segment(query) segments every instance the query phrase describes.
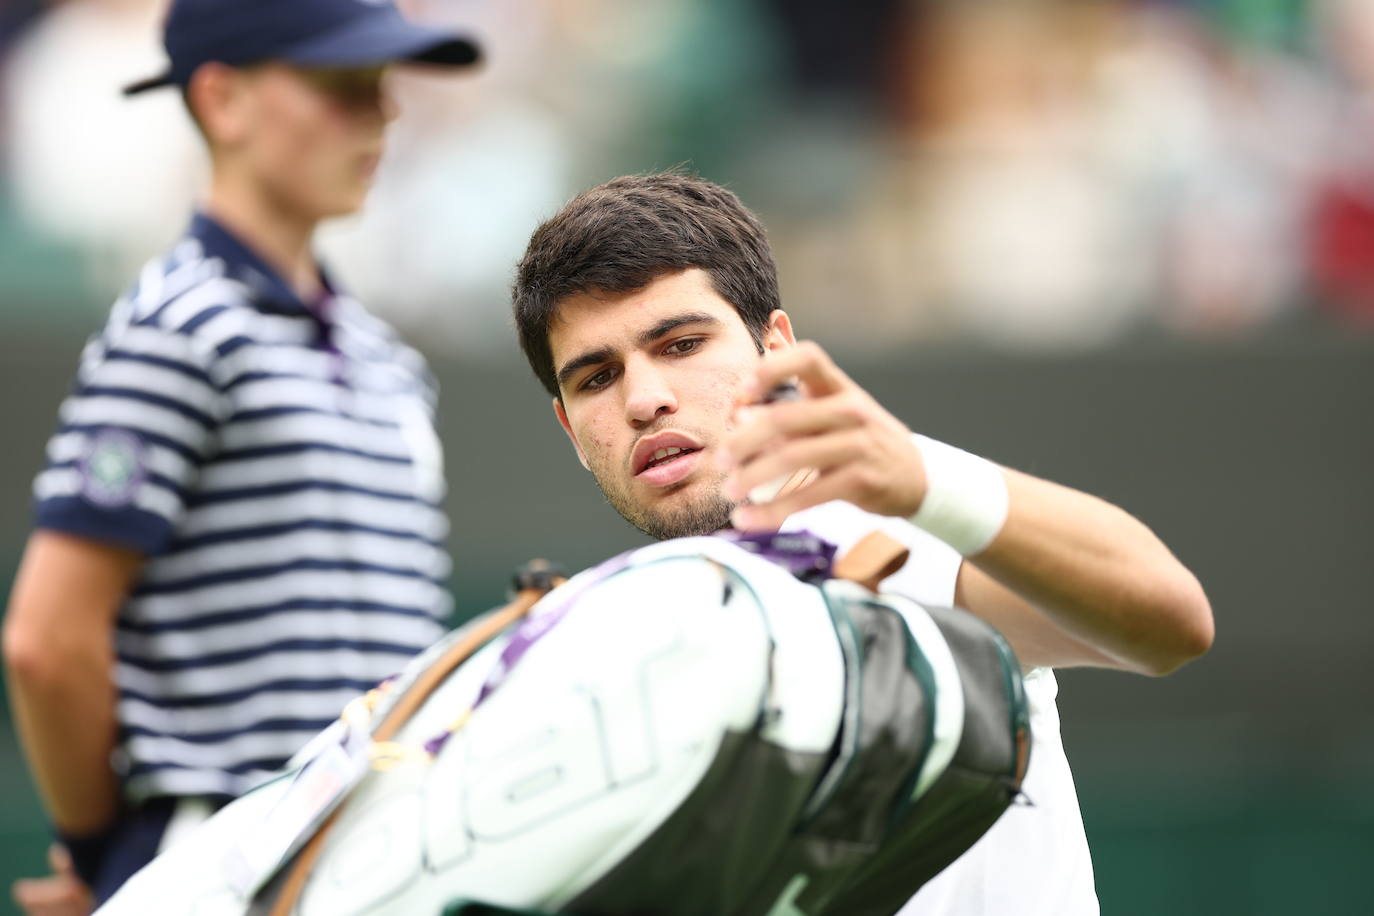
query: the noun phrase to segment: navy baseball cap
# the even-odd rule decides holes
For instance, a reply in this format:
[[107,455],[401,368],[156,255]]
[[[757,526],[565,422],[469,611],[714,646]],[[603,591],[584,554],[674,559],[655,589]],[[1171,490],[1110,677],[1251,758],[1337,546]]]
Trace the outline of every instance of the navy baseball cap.
[[391,0],[173,0],[164,28],[164,45],[171,63],[163,74],[130,84],[122,89],[125,96],[164,86],[186,86],[199,65],[212,61],[239,66],[269,61],[281,61],[307,67],[365,67],[403,61],[453,66],[471,65],[481,57],[475,41],[448,30],[418,24],[405,18]]

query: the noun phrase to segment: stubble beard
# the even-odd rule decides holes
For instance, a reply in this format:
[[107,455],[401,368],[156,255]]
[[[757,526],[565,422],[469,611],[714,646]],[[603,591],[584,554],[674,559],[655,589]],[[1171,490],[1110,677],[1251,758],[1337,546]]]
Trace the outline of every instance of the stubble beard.
[[597,483],[608,503],[629,523],[652,538],[659,540],[712,534],[728,526],[735,504],[724,497],[718,488],[713,488],[687,503],[659,509],[638,505],[625,493],[609,488],[597,474]]

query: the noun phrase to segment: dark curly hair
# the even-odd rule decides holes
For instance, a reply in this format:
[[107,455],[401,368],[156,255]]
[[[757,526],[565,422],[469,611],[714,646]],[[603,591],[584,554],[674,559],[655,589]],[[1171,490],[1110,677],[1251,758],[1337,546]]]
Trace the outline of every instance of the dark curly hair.
[[619,177],[579,194],[534,232],[516,272],[512,293],[513,309],[520,345],[536,376],[553,397],[560,397],[547,331],[560,303],[569,296],[589,292],[621,294],[642,289],[663,275],[695,267],[707,272],[717,293],[734,306],[760,350],[769,315],[780,306],[776,269],[764,229],[756,216],[731,191],[711,182],[675,170],[651,174]]

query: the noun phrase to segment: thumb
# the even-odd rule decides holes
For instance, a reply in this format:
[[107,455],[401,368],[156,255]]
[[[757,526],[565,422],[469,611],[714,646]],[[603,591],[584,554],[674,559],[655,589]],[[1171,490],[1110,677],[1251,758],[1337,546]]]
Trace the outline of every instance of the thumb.
[[74,866],[69,852],[63,844],[55,842],[48,847],[47,857],[49,865],[53,872],[59,874],[69,874],[74,872]]

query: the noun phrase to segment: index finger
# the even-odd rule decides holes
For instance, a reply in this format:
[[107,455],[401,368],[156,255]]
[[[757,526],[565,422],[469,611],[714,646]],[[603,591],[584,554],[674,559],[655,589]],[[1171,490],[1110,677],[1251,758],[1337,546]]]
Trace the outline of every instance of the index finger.
[[860,422],[842,398],[812,399],[790,403],[778,403],[763,407],[750,408],[739,416],[738,424],[729,432],[725,441],[727,460],[732,464],[746,464],[768,446],[793,437],[810,436],[853,427]]
[[834,393],[851,383],[847,375],[836,365],[819,345],[812,341],[802,341],[791,347],[770,351],[769,356],[759,362],[754,378],[744,386],[743,399],[750,403],[758,400],[764,393],[791,378],[799,379],[810,397],[818,397]]

